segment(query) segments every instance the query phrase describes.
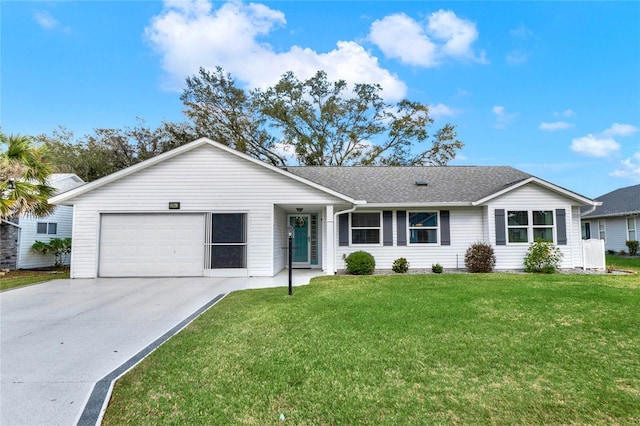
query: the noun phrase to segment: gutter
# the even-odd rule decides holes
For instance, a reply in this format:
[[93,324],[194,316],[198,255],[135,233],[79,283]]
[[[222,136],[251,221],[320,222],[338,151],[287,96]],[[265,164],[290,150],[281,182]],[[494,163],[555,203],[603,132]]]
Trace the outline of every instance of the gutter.
[[0,222],[5,223],[7,223],[9,225],[14,226],[18,228],[22,228],[21,227],[19,224],[8,220],[2,219]]

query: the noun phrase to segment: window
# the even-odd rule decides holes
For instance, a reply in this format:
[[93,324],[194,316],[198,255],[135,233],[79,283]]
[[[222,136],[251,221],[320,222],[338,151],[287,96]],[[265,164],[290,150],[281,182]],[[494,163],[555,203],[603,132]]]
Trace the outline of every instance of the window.
[[632,241],[637,240],[636,227],[636,222],[635,218],[627,218],[628,236],[628,240]]
[[551,210],[543,211],[508,211],[507,230],[508,228],[508,243],[527,243],[535,241],[539,239],[550,242],[554,242],[554,212]]
[[410,244],[438,244],[438,212],[408,212],[409,240]]
[[351,213],[351,244],[380,244],[381,215],[380,212],[372,212],[370,213]]
[[48,234],[53,235],[57,234],[57,223],[38,222],[37,225],[37,234]]
[[533,221],[533,241],[540,239],[549,242],[553,242],[553,227],[554,223],[553,218],[553,211],[532,211]]
[[511,243],[524,243],[528,242],[528,211],[508,211],[508,219],[507,223],[508,233],[508,241]]
[[588,222],[583,222],[581,227],[582,229],[582,239],[590,239],[591,237],[590,223]]
[[211,214],[211,221],[210,244],[210,269],[235,268],[246,268],[246,249],[247,243],[246,220],[246,214],[242,213],[226,213],[222,214]]
[[599,220],[598,223],[598,227],[599,239],[604,240],[606,240],[605,223],[605,221],[603,220]]

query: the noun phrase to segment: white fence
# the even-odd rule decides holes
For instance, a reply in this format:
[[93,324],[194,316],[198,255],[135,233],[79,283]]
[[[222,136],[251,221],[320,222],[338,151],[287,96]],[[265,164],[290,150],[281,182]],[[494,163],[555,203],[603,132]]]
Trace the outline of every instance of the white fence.
[[584,269],[606,269],[604,240],[597,239],[582,240],[582,245]]

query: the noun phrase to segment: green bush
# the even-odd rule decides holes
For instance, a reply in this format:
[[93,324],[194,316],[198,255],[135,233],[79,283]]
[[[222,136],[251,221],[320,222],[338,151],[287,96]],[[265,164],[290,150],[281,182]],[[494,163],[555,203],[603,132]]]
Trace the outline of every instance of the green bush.
[[357,251],[348,255],[345,260],[347,273],[354,275],[370,275],[374,273],[375,267],[375,260],[373,256],[369,253],[364,251]]
[[630,240],[626,241],[626,246],[628,247],[630,256],[634,256],[637,254],[639,246],[639,242],[635,240]]
[[476,242],[468,248],[465,254],[465,265],[468,271],[472,273],[491,273],[495,265],[496,260],[493,248],[489,244],[482,242]]
[[438,263],[434,264],[432,264],[432,268],[431,268],[433,273],[439,274],[443,273],[444,269],[443,266]]
[[395,260],[392,266],[392,270],[397,273],[406,273],[408,270],[410,265],[406,258],[402,257]]
[[55,256],[55,266],[58,267],[66,263],[67,258],[71,251],[71,238],[53,238],[48,243],[37,241],[31,246],[32,250],[42,253],[44,255],[51,253]]
[[554,273],[559,269],[563,255],[563,253],[551,242],[539,239],[530,245],[524,260],[525,272],[546,273]]

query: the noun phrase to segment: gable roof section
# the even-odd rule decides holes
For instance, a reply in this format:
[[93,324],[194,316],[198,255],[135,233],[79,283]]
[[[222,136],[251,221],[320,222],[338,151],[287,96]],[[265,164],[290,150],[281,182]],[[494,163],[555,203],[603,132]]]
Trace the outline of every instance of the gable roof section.
[[583,218],[594,218],[601,217],[622,216],[635,215],[640,214],[640,184],[636,185],[617,189],[613,191],[596,198],[596,200],[603,203],[593,211],[584,215]]
[[366,200],[368,206],[412,205],[417,206],[441,205],[456,206],[480,205],[492,199],[529,183],[534,183],[574,200],[581,204],[592,205],[592,200],[513,168],[504,166],[452,166],[436,167],[432,166],[410,167],[351,166],[347,167],[303,167],[287,167],[290,172],[355,198]]
[[279,174],[287,176],[289,178],[307,185],[336,197],[352,204],[362,203],[346,195],[325,187],[299,176],[293,175],[276,167],[263,162],[224,145],[213,141],[207,138],[201,138],[197,140],[134,165],[111,174],[102,178],[53,197],[48,201],[53,204],[72,204],[72,199],[89,192],[138,172],[147,168],[163,162],[204,145],[208,145],[232,154]]

